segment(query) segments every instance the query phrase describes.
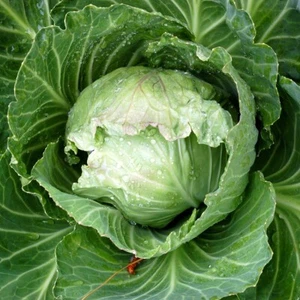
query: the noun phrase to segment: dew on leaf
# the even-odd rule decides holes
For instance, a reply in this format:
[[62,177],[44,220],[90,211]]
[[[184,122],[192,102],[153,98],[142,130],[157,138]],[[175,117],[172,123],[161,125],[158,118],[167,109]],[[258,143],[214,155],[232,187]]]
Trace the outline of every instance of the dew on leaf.
[[36,233],[28,233],[27,236],[29,239],[34,240],[38,240],[40,237],[40,235]]

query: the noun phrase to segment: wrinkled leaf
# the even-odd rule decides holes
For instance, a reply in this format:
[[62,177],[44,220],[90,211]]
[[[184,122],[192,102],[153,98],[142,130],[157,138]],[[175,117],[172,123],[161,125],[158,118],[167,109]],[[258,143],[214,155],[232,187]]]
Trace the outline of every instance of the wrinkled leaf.
[[131,8],[122,6],[113,7],[105,9],[88,6],[81,13],[70,14],[66,20],[67,30],[64,31],[57,27],[45,27],[37,35],[34,43],[20,70],[16,84],[16,94],[17,102],[12,103],[9,113],[10,127],[14,137],[10,139],[9,146],[17,163],[14,167],[22,176],[27,176],[31,168],[48,143],[64,135],[65,125],[70,108],[76,100],[81,90],[102,75],[116,68],[128,65],[141,60],[139,53],[144,46],[145,39],[154,40],[166,30],[177,33],[184,36],[188,34],[182,26],[174,21],[170,21],[158,15],[154,15]]
[[[255,174],[251,179],[251,183],[245,195],[243,203],[235,212],[227,222],[213,227],[206,233],[190,242],[185,244],[176,250],[158,258],[142,261],[135,276],[131,276],[124,270],[87,299],[177,299],[185,295],[183,299],[218,299],[230,294],[239,292],[256,283],[264,265],[270,260],[271,254],[265,230],[273,218],[275,205],[274,198],[274,192],[270,184],[264,181],[260,174]],[[76,231],[65,238],[57,250],[59,270],[59,276],[55,290],[56,294],[64,299],[77,299],[95,289],[111,275],[129,263],[131,256],[119,250],[106,238],[98,239],[95,230],[78,227]]]
[[[254,158],[254,144],[256,140],[256,131],[254,127],[254,114],[253,99],[249,89],[231,65],[230,55],[223,49],[217,48],[211,53],[205,53],[201,56],[197,46],[183,41],[177,41],[170,44],[173,48],[181,50],[193,59],[194,63],[202,66],[207,62],[210,69],[213,65],[217,75],[228,76],[235,83],[239,97],[240,117],[239,123],[232,128],[228,134],[227,141],[227,150],[229,154],[228,163],[220,179],[219,188],[215,191],[206,195],[204,202],[207,208],[196,221],[193,215],[184,223],[180,223],[174,228],[169,229],[161,233],[141,227],[133,227],[124,219],[118,211],[90,199],[76,196],[72,194],[63,193],[60,187],[56,182],[56,171],[51,166],[55,166],[56,146],[52,144],[45,153],[44,158],[37,164],[33,174],[37,181],[49,191],[51,196],[57,204],[65,210],[80,224],[94,227],[102,235],[110,237],[118,247],[132,253],[136,253],[141,257],[147,258],[160,255],[176,248],[183,243],[189,241],[214,224],[223,219],[239,205],[241,195],[248,181],[247,174]],[[141,240],[144,234],[155,236],[151,239],[152,244],[145,245]],[[68,178],[68,172],[66,171],[64,177]],[[67,170],[62,165],[61,170]],[[131,234],[137,230],[138,234]],[[247,132],[247,138],[244,137]]]
[[257,288],[256,294],[258,299],[265,297],[272,299],[281,299],[285,297],[289,299],[293,299],[298,297],[300,293],[300,230],[300,171],[299,167],[300,163],[300,142],[298,137],[300,130],[300,87],[291,80],[281,76],[279,84],[279,88],[281,92],[283,110],[282,117],[275,127],[275,146],[271,149],[263,153],[257,160],[257,168],[261,168],[266,176],[274,185],[276,196],[277,207],[276,212],[277,214],[270,230],[271,241],[271,245],[274,252],[274,258],[265,271]]
[[1,278],[0,295],[0,299],[53,299],[52,289],[57,275],[57,267],[55,251],[58,242],[62,239],[64,235],[68,234],[72,229],[65,221],[57,221],[49,218],[45,215],[38,199],[21,191],[21,184],[17,175],[9,166],[10,156],[7,152],[1,156],[0,161],[1,170],[0,175],[0,192],[1,196],[0,209],[0,272]]
[[300,54],[299,50],[300,44],[299,28],[300,24],[300,4],[298,0],[289,0],[285,1],[275,0],[236,0],[238,6],[246,10],[251,16],[254,22],[257,33],[255,40],[260,43],[266,43],[272,47],[278,57],[280,74],[288,77],[296,81],[300,81]]
[[19,68],[31,46],[32,41],[39,29],[50,24],[49,8],[47,2],[42,0],[9,0],[2,0],[0,3],[0,67],[1,71],[0,80],[0,153],[4,152],[6,148],[6,140],[9,134],[6,117],[8,104],[15,99],[14,94],[14,85]]
[[[258,109],[259,109],[263,123],[267,130],[279,117],[280,113],[280,104],[276,86],[278,68],[278,64],[275,52],[270,47],[265,44],[258,44],[254,43],[255,35],[254,25],[250,17],[245,11],[237,9],[231,1],[227,0],[194,1],[184,0],[171,0],[167,2],[152,0],[148,1],[138,0],[91,0],[77,1],[63,0],[53,11],[54,18],[58,24],[62,24],[65,15],[68,11],[79,10],[89,3],[93,4],[100,7],[106,7],[117,3],[121,3],[140,8],[150,12],[158,12],[166,16],[170,16],[186,25],[193,35],[195,42],[199,43],[211,49],[220,46],[224,47],[233,56],[233,64],[238,70],[243,79],[248,83],[256,97]],[[266,12],[269,8],[264,9]]]

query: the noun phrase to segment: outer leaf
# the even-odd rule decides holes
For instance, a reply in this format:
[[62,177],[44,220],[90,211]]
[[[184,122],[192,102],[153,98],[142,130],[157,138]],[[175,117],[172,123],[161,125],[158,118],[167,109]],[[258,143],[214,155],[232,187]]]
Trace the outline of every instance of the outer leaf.
[[[165,31],[186,36],[186,30],[177,22],[166,19],[159,15],[121,5],[106,9],[89,6],[80,12],[68,14],[66,21],[67,29],[63,31],[56,27],[49,27],[40,31],[31,50],[22,66],[16,86],[18,101],[11,106],[10,115],[10,123],[14,136],[10,141],[10,148],[14,156],[15,168],[25,177],[48,143],[63,134],[65,122],[69,108],[76,99],[80,90],[90,83],[97,77],[123,65],[128,65],[147,60],[140,55],[147,45],[146,41],[158,40]],[[50,150],[50,158],[41,163],[42,169],[38,169],[39,182],[45,185],[48,191],[52,188],[51,196],[58,197],[54,200],[79,222],[89,226],[95,226],[101,234],[108,235],[116,241],[120,247],[139,254],[144,257],[160,255],[178,247],[181,243],[191,240],[208,227],[224,218],[238,206],[242,192],[247,183],[247,174],[254,158],[254,146],[256,135],[254,124],[254,105],[251,93],[232,66],[230,57],[224,49],[216,48],[211,54],[209,50],[182,41],[183,54],[188,48],[188,53],[201,65],[200,71],[206,63],[205,73],[209,73],[212,69],[217,68],[214,76],[221,79],[227,78],[226,82],[231,82],[229,88],[236,86],[240,101],[240,122],[229,132],[228,147],[230,164],[221,178],[220,188],[206,199],[205,203],[209,208],[198,223],[192,228],[196,216],[194,212],[187,221],[178,225],[175,233],[168,238],[170,231],[162,234],[163,240],[158,233],[153,246],[144,244],[143,234],[136,234],[132,240],[132,226],[109,227],[112,223],[106,220],[107,213],[102,215],[97,227],[93,222],[99,218],[91,218],[89,214],[98,212],[93,209],[88,213],[90,205],[96,207],[98,203],[93,203],[88,199],[84,199],[88,205],[83,205],[71,194],[66,194],[62,183],[52,186],[58,169],[53,169],[59,163]],[[124,222],[114,211],[112,220]],[[125,228],[130,228],[127,235],[122,234]],[[243,140],[244,132],[248,132],[248,138]],[[64,172],[60,178],[66,177]],[[52,168],[45,168],[49,164]],[[73,205],[73,200],[77,205]]]
[[299,33],[300,21],[300,4],[299,0],[288,0],[284,1],[276,0],[275,1],[271,0],[236,0],[238,5],[249,12],[255,24],[256,30],[257,30],[256,41],[266,43],[274,49],[278,57],[280,74],[284,75],[298,81],[300,80],[300,54],[299,50],[300,46],[300,37]]
[[[231,62],[231,58],[225,50],[221,48],[214,48],[211,53],[207,53],[207,49],[192,43],[183,41],[166,34],[162,37],[161,41],[151,43],[148,49],[150,62],[155,66],[161,65],[165,68],[185,68],[195,73],[199,72],[207,81],[226,86],[229,90],[233,89],[232,80],[236,86],[239,102],[240,121],[230,132],[227,140],[230,145],[227,150],[230,155],[229,162],[221,179],[220,184],[220,188],[214,193],[208,194],[205,200],[205,204],[209,207],[201,216],[195,228],[198,226],[207,228],[213,224],[214,220],[220,221],[224,215],[236,207],[237,202],[229,200],[231,192],[236,195],[234,191],[245,185],[242,181],[246,178],[241,174],[247,174],[246,167],[251,160],[251,138],[256,135],[252,127],[253,109],[251,102],[251,96],[248,88],[232,66]],[[194,238],[201,232],[195,233]],[[236,105],[233,101],[230,105]],[[247,131],[247,137],[244,135]]]
[[[274,300],[287,299],[297,299],[300,294],[300,241],[300,218],[299,199],[290,203],[294,206],[288,208],[284,205],[281,209],[282,204],[278,204],[279,207],[276,210],[276,216],[269,232],[271,239],[270,243],[274,253],[273,259],[264,271],[255,292],[256,299],[270,299]],[[285,202],[287,200],[285,196],[284,198]],[[279,200],[277,195],[277,201]]]
[[300,142],[299,138],[300,126],[300,87],[292,81],[286,78],[282,77],[279,84],[282,100],[283,112],[279,122],[276,125],[275,146],[260,157],[257,162],[257,168],[261,167],[268,180],[272,181],[276,192],[277,210],[277,216],[270,232],[272,239],[272,247],[274,251],[274,258],[263,274],[261,281],[256,291],[257,299],[296,299],[300,294],[300,218]]
[[1,71],[0,80],[0,153],[6,150],[6,140],[9,134],[8,129],[6,116],[7,112],[7,107],[10,102],[14,100],[14,85],[17,74],[23,60],[29,49],[37,31],[42,27],[50,24],[48,1],[40,0],[0,0],[0,67]]
[[9,168],[10,155],[6,152],[0,158],[0,193],[1,197],[0,202],[0,274],[1,278],[0,295],[0,299],[53,299],[52,288],[56,278],[56,262],[55,249],[57,244],[63,237],[73,229],[65,222],[53,220],[44,215],[43,211],[37,198],[22,192],[19,178],[11,168]]
[[236,8],[232,1],[228,0],[201,0],[197,1],[183,0],[175,0],[161,1],[151,0],[147,1],[141,0],[89,0],[77,1],[63,0],[53,11],[54,19],[61,25],[65,15],[68,11],[77,10],[82,8],[89,3],[99,6],[107,6],[118,3],[124,3],[134,7],[138,7],[146,10],[150,12],[159,12],[164,15],[172,17],[186,25],[193,34],[196,42],[201,44],[211,49],[220,46],[224,47],[233,56],[233,63],[240,73],[242,77],[250,86],[256,97],[258,107],[265,127],[267,127],[274,123],[279,117],[280,111],[280,104],[278,95],[276,89],[276,83],[278,71],[277,60],[275,53],[270,47],[264,44],[254,44],[255,32],[254,25],[247,13]]
[[[243,203],[236,211],[228,222],[216,226],[205,234],[182,246],[176,250],[160,257],[142,262],[138,268],[136,276],[130,276],[124,271],[92,295],[87,299],[183,299],[187,300],[196,299],[218,299],[232,293],[243,291],[246,287],[255,284],[265,264],[271,256],[266,234],[266,228],[272,220],[275,206],[273,189],[269,183],[265,182],[260,174],[255,174],[246,192]],[[64,299],[77,299],[98,286],[112,274],[128,264],[130,256],[119,250],[105,238],[99,240],[94,230],[79,227],[75,232],[65,238],[58,248],[57,252],[59,267],[59,276],[56,287],[56,294]]]
[[300,168],[299,170],[300,156],[299,150],[300,148],[300,141],[298,137],[300,130],[300,88],[296,83],[289,79],[281,76],[279,83],[279,88],[282,99],[283,112],[281,118],[276,124],[275,146],[270,150],[265,152],[263,156],[258,158],[257,163],[265,174],[268,180],[272,181],[272,182],[276,188],[276,193],[281,193],[297,197],[299,196]]
[[174,21],[169,21],[158,14],[154,15],[122,5],[105,9],[88,6],[81,12],[68,15],[66,22],[67,30],[64,31],[56,27],[43,28],[37,35],[32,48],[21,67],[16,85],[16,92],[17,102],[12,103],[9,114],[10,126],[14,136],[10,141],[10,149],[17,163],[15,167],[23,176],[27,176],[32,166],[41,155],[43,150],[48,143],[64,135],[64,131],[69,109],[76,100],[80,91],[100,76],[116,68],[132,64],[141,60],[139,53],[144,46],[145,40],[157,39],[165,30],[185,36],[187,32],[181,25]]
[[[64,209],[80,224],[94,227],[102,235],[110,237],[116,245],[120,248],[144,258],[158,256],[175,249],[183,243],[189,241],[214,224],[223,219],[239,205],[241,195],[248,181],[248,173],[254,158],[254,146],[256,139],[256,130],[254,126],[254,110],[251,93],[246,85],[231,65],[231,58],[224,49],[218,48],[211,52],[196,45],[175,38],[165,44],[158,43],[157,48],[152,49],[156,54],[157,59],[156,63],[161,64],[160,60],[164,61],[164,48],[167,44],[176,57],[183,54],[188,60],[185,64],[187,69],[211,73],[218,79],[226,78],[229,83],[236,85],[239,101],[240,117],[239,121],[230,131],[227,138],[227,151],[229,155],[228,163],[222,176],[217,190],[207,195],[204,201],[207,208],[197,220],[194,212],[188,220],[184,220],[175,227],[162,232],[157,232],[151,229],[147,230],[139,226],[132,226],[117,212],[113,209],[86,198],[81,198],[71,194],[63,193],[61,188],[56,179],[56,170],[51,167],[57,165],[56,153],[57,147],[52,144],[46,152],[44,157],[37,165],[33,174],[36,180],[49,191],[51,196],[58,205]],[[66,170],[62,176],[68,178],[68,168],[61,166],[60,170]],[[244,137],[247,131],[247,138]]]
[[300,260],[299,253],[300,249],[299,245],[300,237],[299,225],[300,223],[298,202],[292,204],[294,205],[292,209],[282,209],[277,207],[274,221],[271,225],[268,232],[270,239],[270,244],[274,253],[272,260],[270,262],[265,268],[256,287],[249,288],[243,293],[227,299],[226,300],[276,300],[288,299],[293,300],[298,298],[300,294],[300,288],[299,284],[300,280],[300,269],[299,264]]
[[[233,41],[237,38],[231,30],[226,21],[226,9],[219,4],[223,1],[203,1],[177,0],[160,1],[150,0],[147,1],[139,0],[79,0],[75,1],[69,0],[63,0],[53,9],[53,17],[56,23],[62,25],[65,16],[67,12],[81,9],[90,3],[100,7],[105,7],[119,3],[120,3],[143,9],[150,12],[159,12],[164,15],[169,16],[185,24],[190,30],[194,34],[196,42],[202,43],[209,48],[220,46],[222,42],[224,47],[228,47],[232,45]],[[246,32],[253,30],[253,28],[246,28]],[[229,3],[229,1],[224,1],[224,4]],[[231,7],[234,12],[234,8],[231,5]]]
[[[148,258],[155,256],[161,255],[177,247],[184,242],[187,235],[196,218],[196,210],[189,218],[185,218],[169,229],[163,230],[155,230],[150,228],[139,226],[134,226],[128,222],[118,210],[110,206],[104,205],[90,199],[77,196],[73,194],[71,188],[72,182],[76,182],[78,175],[74,171],[63,159],[57,160],[57,157],[63,157],[63,148],[58,144],[49,144],[45,152],[44,158],[38,162],[33,171],[33,175],[42,186],[47,190],[58,206],[66,210],[69,215],[75,219],[77,223],[87,226],[95,228],[101,236],[109,237],[119,249],[123,249],[129,252],[136,254],[141,257]],[[56,165],[55,169],[51,166]],[[58,168],[61,172],[57,173]]]

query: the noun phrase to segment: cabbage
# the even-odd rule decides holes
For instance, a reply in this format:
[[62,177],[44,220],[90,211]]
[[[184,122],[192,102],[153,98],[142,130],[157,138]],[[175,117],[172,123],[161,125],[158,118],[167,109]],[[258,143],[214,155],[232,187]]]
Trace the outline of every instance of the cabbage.
[[[0,239],[1,299],[236,299],[298,299],[300,295],[300,205],[300,143],[297,137],[300,130],[299,44],[300,6],[299,1],[186,0],[150,1],[134,0],[52,0],[5,0],[0,3],[0,61],[2,68],[0,84],[0,161],[1,221]],[[126,272],[132,257],[143,260]]]

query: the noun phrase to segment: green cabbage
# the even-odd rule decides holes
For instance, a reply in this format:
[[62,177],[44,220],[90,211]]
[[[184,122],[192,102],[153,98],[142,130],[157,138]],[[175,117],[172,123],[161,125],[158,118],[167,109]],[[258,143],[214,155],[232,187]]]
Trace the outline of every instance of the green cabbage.
[[67,125],[66,138],[71,145],[65,148],[76,148],[89,152],[87,166],[82,166],[82,174],[77,183],[72,186],[76,194],[94,199],[114,205],[132,222],[156,228],[163,228],[177,216],[189,208],[198,208],[207,194],[217,189],[220,176],[223,172],[226,150],[220,144],[225,142],[233,123],[231,117],[214,99],[216,93],[211,86],[186,74],[168,70],[150,69],[143,67],[132,67],[118,69],[96,81],[83,91],[70,113]]
[[[300,142],[297,137],[300,131],[300,33],[300,1],[186,0],[25,0],[2,0],[0,4],[0,126],[0,195],[0,241],[1,299],[203,299],[298,299],[300,295]],[[137,275],[131,275],[124,269],[134,256],[142,259],[136,270]]]

